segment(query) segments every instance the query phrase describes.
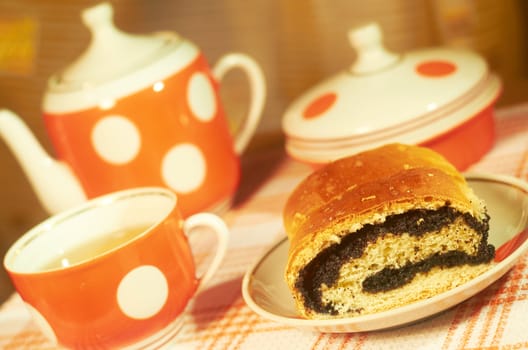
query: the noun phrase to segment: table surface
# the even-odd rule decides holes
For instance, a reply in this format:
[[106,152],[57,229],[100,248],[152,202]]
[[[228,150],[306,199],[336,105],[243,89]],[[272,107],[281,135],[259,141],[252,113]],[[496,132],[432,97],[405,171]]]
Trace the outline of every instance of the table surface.
[[[243,160],[243,178],[232,208],[222,214],[231,231],[230,247],[224,261],[211,282],[190,304],[184,316],[184,323],[180,331],[167,347],[173,349],[396,349],[511,349],[528,348],[528,254],[521,258],[508,274],[477,295],[443,313],[414,324],[388,330],[345,334],[324,334],[302,330],[275,323],[259,316],[246,306],[241,294],[241,282],[246,271],[272,244],[284,236],[281,213],[285,200],[295,185],[312,171],[309,167],[291,160],[280,149],[254,155]],[[496,114],[497,141],[492,150],[467,171],[505,174],[528,180],[528,104],[498,110]],[[54,345],[47,342],[33,323],[16,292],[0,308],[0,349],[55,349]],[[197,266],[205,265],[207,261],[206,244],[195,243]]]

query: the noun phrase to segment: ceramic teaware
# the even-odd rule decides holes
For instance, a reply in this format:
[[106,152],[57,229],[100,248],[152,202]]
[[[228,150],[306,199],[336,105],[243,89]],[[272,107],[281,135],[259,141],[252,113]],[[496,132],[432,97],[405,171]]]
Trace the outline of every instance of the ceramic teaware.
[[[114,348],[155,349],[177,333],[187,304],[215,273],[226,252],[229,233],[224,221],[212,213],[196,213],[184,219],[179,210],[179,200],[172,190],[162,187],[140,187],[111,193],[88,201],[49,218],[20,237],[5,254],[4,266],[17,291],[43,333],[51,342],[70,348]],[[216,251],[202,275],[197,276],[189,238],[196,233],[216,236]]]
[[[82,19],[91,32],[92,37],[89,47],[76,61],[50,78],[43,99],[43,113],[44,123],[58,160],[47,155],[19,116],[8,110],[0,111],[0,134],[17,157],[43,205],[51,213],[56,213],[90,198],[114,191],[137,186],[165,186],[178,193],[182,213],[186,216],[198,211],[217,207],[228,202],[236,190],[240,177],[239,155],[244,151],[255,131],[261,116],[265,97],[265,81],[259,65],[249,56],[239,53],[230,53],[223,55],[211,69],[204,55],[194,43],[174,33],[164,32],[146,35],[128,34],[115,27],[112,20],[113,9],[108,2],[83,10]],[[221,80],[232,68],[245,71],[249,83],[250,101],[247,115],[236,131],[231,129],[229,119],[225,114],[219,94]]]
[[494,107],[503,87],[499,77],[491,72],[485,59],[470,49],[446,47],[424,48],[402,53],[392,52],[384,46],[382,28],[374,22],[349,29],[348,36],[350,43],[356,54],[355,60],[349,67],[315,85],[292,102],[285,111],[282,122],[283,131],[286,135],[286,151],[292,157],[316,167],[341,157],[393,142],[416,144],[431,148],[442,154],[461,171],[478,160],[492,147],[494,140]]

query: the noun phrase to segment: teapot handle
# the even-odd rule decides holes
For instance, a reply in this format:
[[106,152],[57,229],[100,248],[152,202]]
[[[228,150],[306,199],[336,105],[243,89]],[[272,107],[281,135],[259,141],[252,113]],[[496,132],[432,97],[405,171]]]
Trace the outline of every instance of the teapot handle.
[[221,57],[212,69],[213,76],[219,81],[223,78],[226,73],[233,68],[239,68],[246,72],[250,88],[251,100],[247,115],[239,128],[234,134],[234,149],[237,154],[241,154],[246,148],[255,132],[263,110],[266,92],[266,83],[260,67],[251,57],[241,53],[230,53]]

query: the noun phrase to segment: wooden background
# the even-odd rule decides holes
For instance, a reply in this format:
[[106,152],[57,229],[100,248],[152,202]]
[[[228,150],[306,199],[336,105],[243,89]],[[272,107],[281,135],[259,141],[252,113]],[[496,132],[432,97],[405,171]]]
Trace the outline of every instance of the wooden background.
[[[268,93],[264,115],[257,134],[245,156],[273,147],[282,147],[283,138],[280,123],[284,110],[294,98],[319,81],[349,66],[354,59],[354,53],[347,42],[347,30],[366,21],[377,21],[384,31],[386,47],[401,52],[423,47],[442,45],[462,45],[476,50],[487,59],[492,69],[500,74],[505,85],[499,106],[528,101],[528,9],[523,0],[436,0],[314,0],[310,1],[278,0],[226,0],[220,1],[198,0],[163,1],[159,0],[116,0],[110,2],[114,5],[116,25],[126,31],[138,34],[170,29],[195,42],[203,51],[212,65],[224,53],[235,51],[247,53],[259,62],[267,79]],[[79,11],[98,2],[85,0],[68,1],[50,0],[0,0],[0,107],[8,108],[21,115],[47,150],[53,152],[46,137],[40,114],[41,97],[48,77],[76,58],[89,43],[89,32],[80,21]],[[0,139],[0,256],[4,254],[8,246],[25,231],[46,217],[18,164],[4,143]],[[233,127],[237,126],[237,117],[246,112],[247,88],[242,74],[233,73],[228,76],[222,89],[222,95],[228,114],[233,117]],[[0,301],[12,290],[3,269],[0,273]]]

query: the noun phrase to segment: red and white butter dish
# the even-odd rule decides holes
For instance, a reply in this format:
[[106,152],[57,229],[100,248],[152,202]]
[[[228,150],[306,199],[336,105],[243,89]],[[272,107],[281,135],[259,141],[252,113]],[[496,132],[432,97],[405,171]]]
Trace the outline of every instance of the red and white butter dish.
[[317,166],[353,153],[392,142],[416,144],[432,148],[442,154],[458,168],[462,170],[478,160],[492,147],[494,140],[494,107],[502,87],[499,77],[491,72],[484,58],[471,50],[443,47],[423,49],[401,54],[392,53],[383,47],[381,28],[374,22],[348,32],[350,42],[357,54],[355,62],[347,69],[323,81],[292,102],[283,115],[282,127],[286,137],[286,151],[293,158]]

